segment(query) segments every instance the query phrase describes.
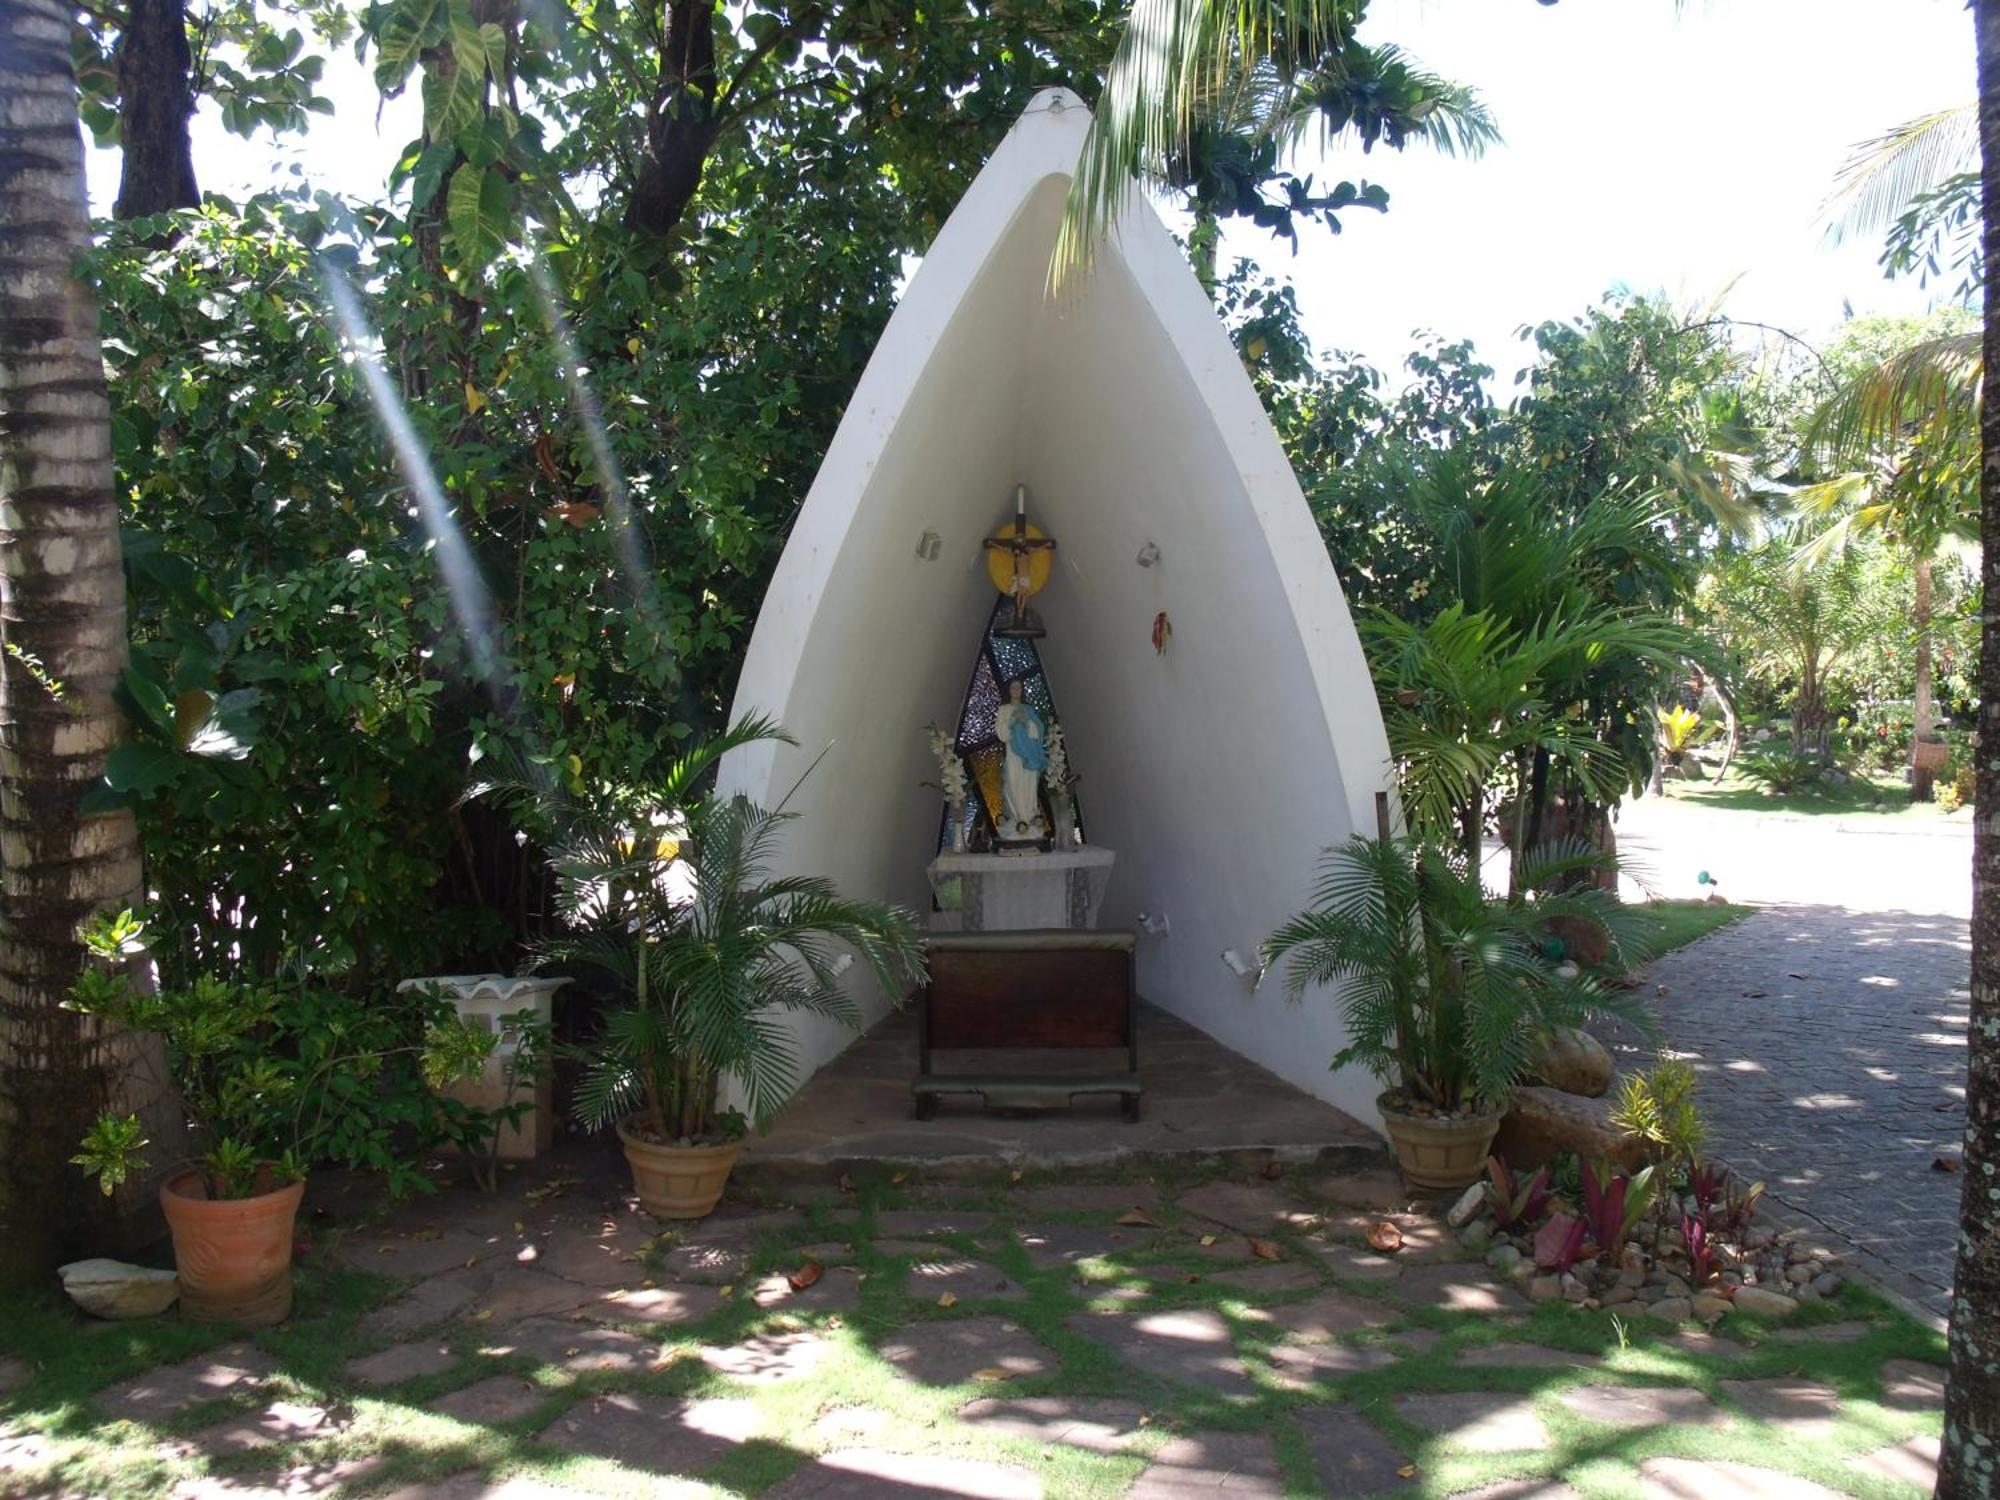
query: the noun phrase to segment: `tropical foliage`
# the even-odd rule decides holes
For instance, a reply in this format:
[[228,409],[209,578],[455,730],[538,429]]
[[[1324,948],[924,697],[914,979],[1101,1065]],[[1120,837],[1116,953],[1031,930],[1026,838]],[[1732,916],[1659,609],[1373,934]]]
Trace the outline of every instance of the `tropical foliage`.
[[1475,863],[1458,851],[1406,840],[1357,837],[1327,854],[1309,908],[1282,926],[1264,944],[1265,962],[1284,969],[1288,994],[1296,1000],[1312,986],[1334,986],[1349,1040],[1331,1066],[1364,1065],[1408,1104],[1446,1112],[1492,1109],[1531,1071],[1540,1042],[1556,1028],[1580,1025],[1599,1013],[1619,1014],[1650,1028],[1650,1014],[1635,998],[1572,966],[1558,967],[1541,949],[1550,922],[1568,920],[1605,933],[1614,955],[1638,953],[1635,919],[1610,893],[1570,878],[1603,862],[1595,851],[1570,848],[1540,852],[1526,861],[1520,883],[1532,899],[1500,901],[1486,895]]

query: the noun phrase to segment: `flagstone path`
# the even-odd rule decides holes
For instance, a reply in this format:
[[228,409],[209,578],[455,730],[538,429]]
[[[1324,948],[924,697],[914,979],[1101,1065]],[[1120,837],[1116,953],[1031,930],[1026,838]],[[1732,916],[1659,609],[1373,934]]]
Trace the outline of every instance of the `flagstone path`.
[[[1457,1257],[1456,1239],[1394,1180],[1313,1173],[1157,1172],[1144,1178],[877,1175],[743,1196],[705,1224],[663,1228],[637,1213],[593,1157],[590,1170],[524,1173],[495,1199],[450,1190],[360,1229],[316,1221],[291,1324],[249,1336],[166,1321],[88,1327],[52,1296],[29,1298],[0,1328],[0,1494],[241,1497],[377,1494],[445,1500],[552,1500],[583,1495],[870,1497],[1479,1496],[1917,1496],[1935,1462],[1941,1347],[1936,1335],[1854,1290],[1783,1329],[1730,1315],[1721,1338],[1527,1299],[1505,1277]],[[1412,1259],[1366,1251],[1360,1237],[1384,1217],[1400,1225]]]

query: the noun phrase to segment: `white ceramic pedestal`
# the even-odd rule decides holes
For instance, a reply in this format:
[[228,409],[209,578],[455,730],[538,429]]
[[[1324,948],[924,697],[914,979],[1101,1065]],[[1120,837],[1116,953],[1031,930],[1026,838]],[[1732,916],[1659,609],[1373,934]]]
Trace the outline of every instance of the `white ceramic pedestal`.
[[447,1087],[446,1095],[478,1109],[495,1110],[526,1099],[530,1105],[513,1123],[499,1125],[498,1156],[513,1160],[531,1159],[553,1144],[554,1113],[551,1080],[545,1075],[538,1080],[515,1079],[510,1090],[508,1072],[521,1045],[518,1031],[504,1024],[506,1018],[531,1010],[534,1021],[544,1028],[551,1024],[553,994],[570,980],[540,976],[487,975],[421,976],[398,984],[399,992],[435,987],[452,1001],[462,1021],[477,1030],[500,1033],[500,1039],[479,1076]]

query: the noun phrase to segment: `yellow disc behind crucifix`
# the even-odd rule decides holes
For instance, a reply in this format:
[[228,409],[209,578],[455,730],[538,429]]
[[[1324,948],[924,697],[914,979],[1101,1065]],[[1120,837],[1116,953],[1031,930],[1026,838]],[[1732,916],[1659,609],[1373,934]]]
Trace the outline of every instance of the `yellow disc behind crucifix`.
[[[999,593],[1012,597],[1017,595],[1016,554],[1009,550],[1007,544],[1018,539],[1037,541],[1044,540],[1044,533],[1034,524],[1009,521],[996,532],[986,550],[989,577]],[[1039,593],[1049,581],[1053,563],[1053,547],[1041,547],[1020,554],[1027,578],[1026,597]],[[1017,524],[1025,524],[1025,530],[1017,530]]]

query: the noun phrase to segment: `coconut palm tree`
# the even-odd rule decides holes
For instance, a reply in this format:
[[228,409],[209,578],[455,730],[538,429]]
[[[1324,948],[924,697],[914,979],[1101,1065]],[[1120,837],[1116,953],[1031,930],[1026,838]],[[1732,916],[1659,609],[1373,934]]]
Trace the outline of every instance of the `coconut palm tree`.
[[1806,566],[1818,562],[1862,535],[1878,534],[1909,557],[1914,579],[1912,609],[1915,649],[1912,796],[1928,799],[1934,769],[1923,747],[1935,742],[1932,643],[1934,571],[1939,558],[1968,551],[1977,538],[1976,511],[1980,367],[1976,335],[1966,334],[1926,340],[1866,368],[1843,384],[1814,414],[1804,438],[1812,463],[1833,476],[1799,489],[1793,500],[1815,533],[1798,554]]
[[76,1246],[92,1223],[95,1197],[65,1165],[74,1142],[110,1103],[112,1068],[96,1024],[61,1007],[84,964],[77,928],[95,911],[133,903],[140,881],[139,849],[130,812],[85,813],[82,802],[122,729],[112,694],[126,663],[125,610],[107,401],[93,295],[75,274],[89,234],[81,135],[69,48],[74,9],[55,0],[0,0],[0,100],[5,100],[5,128],[0,134],[0,456],[0,958],[0,1259],[28,1268]]
[[[1255,148],[1268,152],[1255,177],[1274,165],[1278,153],[1317,133],[1322,139],[1353,138],[1367,150],[1381,140],[1398,149],[1413,139],[1445,151],[1475,154],[1498,137],[1491,117],[1473,91],[1432,74],[1393,47],[1364,45],[1355,35],[1369,0],[1135,0],[1112,62],[1074,177],[1051,271],[1053,284],[1086,267],[1135,175],[1190,190],[1196,198],[1195,256],[1212,279],[1218,211],[1215,187],[1233,176],[1223,158]],[[1290,219],[1289,207],[1332,210],[1354,201],[1380,207],[1379,199],[1313,200],[1310,189],[1296,184],[1291,203],[1254,216]]]
[[[1994,1492],[2000,1441],[2000,1198],[1991,1189],[2000,1172],[2000,827],[2000,763],[1989,750],[1978,758],[1974,850],[1974,914],[1966,1105],[1959,1246],[1950,1322],[1946,1406],[1937,1489],[1940,1500],[1968,1500]],[[1989,283],[1985,290],[1980,419],[1983,456],[1979,486],[1986,598],[2000,600],[2000,389],[2000,293]],[[2000,257],[2000,0],[1975,0],[1983,259],[1989,264]],[[1982,746],[2000,746],[2000,616],[1990,609],[1983,616],[1980,676]]]

